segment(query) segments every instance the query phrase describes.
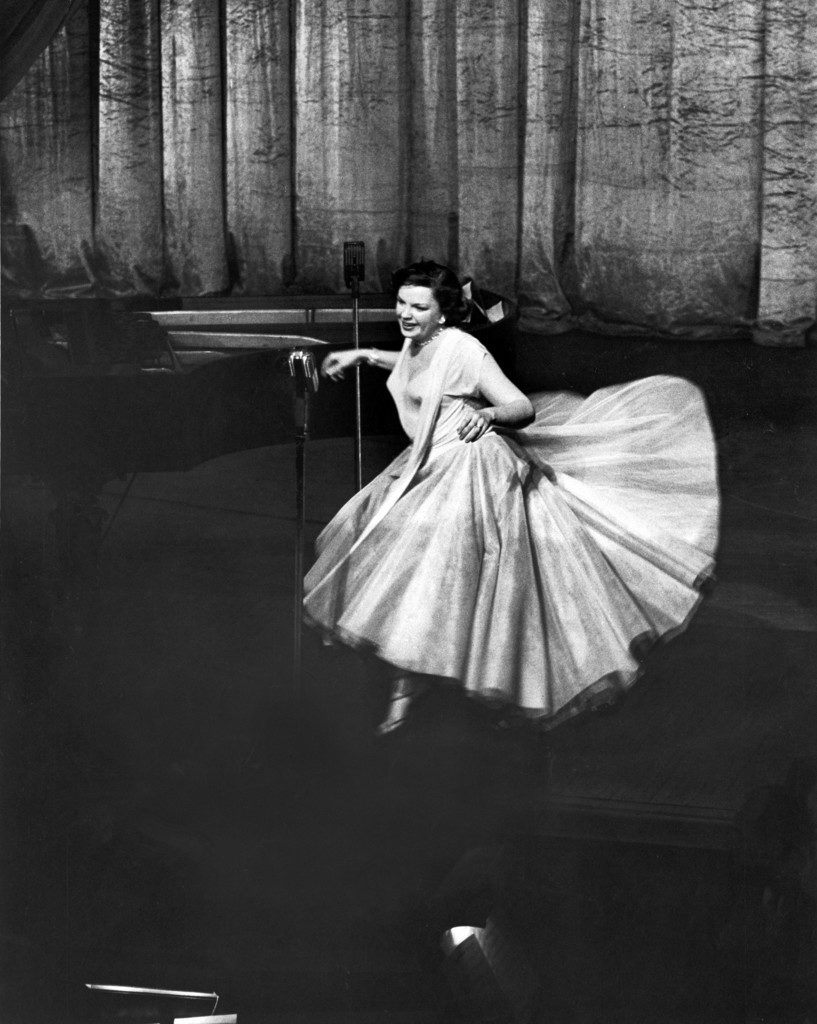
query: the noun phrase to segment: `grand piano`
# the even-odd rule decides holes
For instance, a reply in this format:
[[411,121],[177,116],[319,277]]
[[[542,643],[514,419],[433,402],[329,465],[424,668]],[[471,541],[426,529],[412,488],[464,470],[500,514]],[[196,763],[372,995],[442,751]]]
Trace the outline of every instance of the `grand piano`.
[[[101,482],[127,473],[184,469],[231,452],[293,440],[292,383],[286,357],[293,343],[276,341],[281,335],[320,342],[317,354],[352,345],[352,310],[345,296],[290,296],[268,299],[93,300],[7,302],[3,309],[3,472],[40,475],[60,487],[98,488]],[[481,339],[506,369],[512,369],[515,306],[492,292],[475,293],[469,330]],[[352,436],[355,428],[353,385],[349,379],[339,386],[320,388],[312,403],[310,437]],[[360,301],[360,344],[387,349],[401,345],[389,296],[364,294]],[[362,426],[363,434],[398,434],[402,432],[385,388],[370,385],[383,375],[364,367],[361,372],[364,395]]]
[[[2,453],[3,495],[14,494],[14,480],[34,477],[49,489],[51,505],[43,546],[50,549],[53,576],[94,584],[102,538],[112,522],[99,497],[105,484],[146,472],[183,471],[228,453],[296,441],[298,410],[288,356],[301,341],[314,353],[318,366],[328,352],[353,345],[353,304],[347,295],[262,298],[94,299],[6,301],[2,307]],[[506,370],[512,372],[515,305],[500,295],[471,287],[471,310],[467,329],[480,338]],[[315,439],[356,436],[354,379],[322,387],[309,400],[309,436]],[[390,295],[362,294],[355,308],[361,345],[395,350],[402,344]],[[379,370],[361,367],[362,435],[403,435]]]

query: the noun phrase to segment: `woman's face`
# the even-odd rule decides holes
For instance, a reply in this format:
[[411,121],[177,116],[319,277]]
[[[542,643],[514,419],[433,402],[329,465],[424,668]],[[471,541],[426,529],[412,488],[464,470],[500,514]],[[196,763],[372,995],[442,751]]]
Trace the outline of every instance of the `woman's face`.
[[404,285],[399,289],[396,305],[396,312],[402,334],[416,344],[422,344],[428,341],[442,325],[443,316],[439,305],[430,288],[417,285]]

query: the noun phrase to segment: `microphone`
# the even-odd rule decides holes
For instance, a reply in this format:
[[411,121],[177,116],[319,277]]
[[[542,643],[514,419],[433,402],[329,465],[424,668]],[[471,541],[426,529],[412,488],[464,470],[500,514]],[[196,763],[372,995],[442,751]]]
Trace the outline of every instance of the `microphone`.
[[318,374],[314,358],[310,351],[296,350],[290,353],[288,362],[290,374],[294,379],[296,385],[301,392],[307,391],[314,394],[318,389],[319,383]]
[[365,247],[363,241],[348,241],[343,243],[343,264],[345,285],[352,290],[355,295],[359,292],[359,284],[365,280]]
[[293,401],[293,414],[296,430],[296,439],[301,443],[307,438],[309,431],[309,395],[317,392],[319,383],[317,369],[312,353],[307,350],[295,350],[289,353],[288,361],[290,374],[293,379],[294,388]]

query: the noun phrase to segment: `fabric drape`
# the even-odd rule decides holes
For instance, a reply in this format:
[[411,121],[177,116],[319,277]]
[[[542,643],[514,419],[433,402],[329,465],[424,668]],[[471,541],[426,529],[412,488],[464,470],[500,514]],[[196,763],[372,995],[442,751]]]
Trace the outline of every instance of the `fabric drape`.
[[19,81],[36,58],[48,44],[70,12],[75,0],[0,0],[0,99],[6,96]]
[[[696,323],[725,326],[751,320],[752,290],[759,233],[757,198],[762,164],[758,141],[761,103],[761,9],[758,3],[717,0],[713,3],[616,3],[612,0],[584,0],[579,31],[574,274],[570,295],[574,308],[616,322],[638,321],[659,329],[675,322],[693,330]],[[650,296],[651,312],[643,309],[644,296]]]
[[573,233],[574,216],[577,92],[577,73],[579,5],[568,1],[549,5],[530,5],[524,53],[525,72],[525,123],[524,146],[520,161],[521,193],[521,240],[519,262],[519,298],[522,305],[534,313],[540,323],[558,323],[570,314],[571,307],[562,285],[570,271],[569,251]]
[[388,290],[391,272],[405,259],[406,213],[404,203],[408,141],[404,84],[406,75],[405,2],[395,0],[298,0],[295,51],[296,264],[299,282],[307,291],[343,289],[342,264],[338,257],[344,239],[363,240],[370,257],[366,283],[371,290]]
[[51,294],[73,294],[87,290],[91,286],[85,264],[85,252],[94,237],[94,197],[93,132],[91,123],[89,29],[85,9],[79,8],[0,107],[0,197],[2,201],[2,243],[4,293],[24,293],[32,289]]
[[763,136],[760,215],[761,245],[756,339],[774,344],[796,343],[813,321],[817,272],[817,67],[817,9],[811,0],[765,0],[763,7],[763,77],[762,130]]
[[515,291],[518,245],[518,173],[521,112],[519,108],[519,5],[502,0],[470,0],[457,5],[457,108],[459,244],[460,262],[478,282],[489,278],[498,292],[511,294]]
[[165,241],[169,271],[183,295],[223,291],[228,285],[225,251],[225,222],[222,145],[222,81],[219,0],[176,0],[171,4],[161,4],[161,43]]
[[411,100],[406,126],[410,137],[410,157],[407,173],[407,256],[435,258],[456,267],[460,266],[458,214],[458,162],[457,95],[456,80],[450,71],[457,65],[456,6],[445,0],[418,0],[408,24],[408,89]]
[[101,12],[99,26],[98,179],[94,249],[98,286],[115,291],[158,292],[164,285],[164,254],[161,246],[163,218],[163,166],[161,56],[159,46],[159,0],[110,0]]
[[225,182],[228,234],[228,254],[235,294],[277,294],[292,277],[292,213],[293,191],[291,146],[292,138],[290,32],[289,0],[226,0],[225,13]]
[[3,199],[3,276],[10,294],[270,294],[343,290],[341,248],[346,239],[366,242],[368,291],[384,290],[395,267],[419,255],[442,260],[521,304],[525,325],[546,331],[574,325],[712,338],[740,333],[773,344],[799,344],[815,322],[817,257],[817,4],[801,0],[384,0],[81,0],[51,44],[0,105],[0,183]]

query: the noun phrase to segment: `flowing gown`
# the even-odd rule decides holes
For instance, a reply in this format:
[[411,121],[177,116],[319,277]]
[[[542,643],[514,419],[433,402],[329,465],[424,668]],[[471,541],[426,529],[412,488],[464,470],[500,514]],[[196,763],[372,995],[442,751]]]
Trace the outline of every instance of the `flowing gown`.
[[475,338],[453,327],[441,332],[427,372],[411,380],[407,341],[387,382],[412,445],[342,508],[317,539],[317,558],[305,581],[305,619],[327,636],[367,650],[400,669],[454,681],[472,695],[512,705],[548,726],[618,693],[636,680],[645,643],[683,628],[698,603],[702,583],[711,575],[718,530],[719,501],[714,440],[701,393],[681,377],[657,376],[602,389],[585,398],[571,393],[532,394],[535,421],[523,430],[491,429],[476,442],[461,442],[454,426],[463,402],[480,408],[479,375],[486,350]]

